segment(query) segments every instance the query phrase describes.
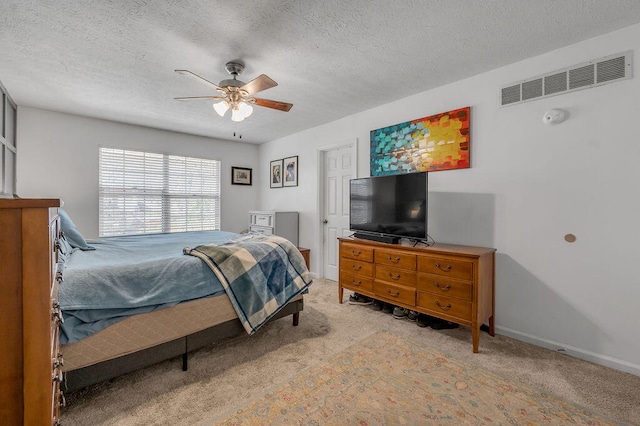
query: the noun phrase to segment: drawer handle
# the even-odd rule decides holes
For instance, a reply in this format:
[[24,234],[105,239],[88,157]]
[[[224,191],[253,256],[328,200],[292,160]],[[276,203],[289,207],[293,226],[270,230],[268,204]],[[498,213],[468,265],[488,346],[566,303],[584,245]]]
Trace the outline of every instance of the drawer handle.
[[63,279],[63,273],[61,271],[57,271],[56,274],[56,278],[55,278],[58,283],[58,284],[62,284],[64,280]]
[[361,252],[359,249],[357,252],[353,249],[351,249],[351,254],[355,256],[359,256],[361,253]]
[[64,395],[64,393],[61,389],[59,396],[59,406],[62,408],[66,407],[66,399]]
[[352,284],[357,285],[355,286],[360,286],[362,283],[362,281],[360,280],[356,282],[355,279],[352,278]]
[[444,310],[447,310],[451,308],[451,304],[449,303],[446,304],[448,305],[443,306],[442,307],[440,303],[437,299],[435,302],[435,303],[437,306]]
[[53,364],[53,368],[56,369],[60,367],[64,366],[64,361],[61,354],[58,354],[57,358],[52,359]]
[[58,305],[55,301],[52,316],[52,320],[57,322],[59,324],[63,324],[64,322],[63,316],[60,309],[59,304]]
[[387,257],[387,258],[389,261],[395,264],[396,264],[400,261],[400,257],[396,257],[394,260],[389,254]]
[[351,266],[353,270],[358,271],[362,268],[362,265],[358,265],[352,264]]
[[446,265],[446,267],[442,268],[439,262],[436,262],[435,265],[437,268],[443,271],[448,272],[451,270],[452,266],[450,265]]
[[54,371],[52,375],[52,381],[54,382],[58,382],[62,383],[64,379],[63,373],[62,371],[56,372],[58,371]]
[[445,286],[441,286],[439,282],[434,282],[434,286],[438,288],[442,291],[446,292],[447,290],[448,292],[451,287],[450,284],[446,284]]
[[401,275],[399,273],[394,276],[391,272],[388,272],[388,275],[391,279],[396,280],[400,279]]
[[391,293],[391,289],[389,288],[388,287],[387,291],[390,296],[394,297],[398,297],[400,293],[399,291],[394,292],[396,293]]

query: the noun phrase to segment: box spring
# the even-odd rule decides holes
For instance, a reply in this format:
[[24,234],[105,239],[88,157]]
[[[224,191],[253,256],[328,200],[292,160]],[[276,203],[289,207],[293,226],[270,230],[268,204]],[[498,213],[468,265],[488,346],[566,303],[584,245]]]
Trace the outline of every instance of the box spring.
[[[218,340],[245,332],[227,296],[223,295],[185,302],[169,308],[129,317],[79,341],[64,345],[60,348],[64,357],[65,391],[73,391],[183,354],[183,368],[186,369],[186,353],[212,343]],[[303,308],[303,297],[299,296],[282,309],[273,319],[294,315],[293,321],[296,326],[299,313]]]

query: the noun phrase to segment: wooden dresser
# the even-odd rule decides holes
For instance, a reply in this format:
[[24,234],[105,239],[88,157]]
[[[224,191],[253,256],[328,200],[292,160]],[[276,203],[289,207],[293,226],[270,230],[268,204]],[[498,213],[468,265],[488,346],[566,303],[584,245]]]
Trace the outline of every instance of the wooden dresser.
[[415,247],[406,245],[382,243],[358,239],[339,238],[339,302],[342,303],[344,288],[389,303],[463,325],[470,326],[472,330],[473,353],[478,353],[480,326],[488,320],[490,336],[494,336],[494,287],[495,249],[479,247],[437,244],[430,247]]
[[57,213],[60,201],[56,199],[0,199],[0,276],[2,280],[2,294],[0,298],[0,327],[4,349],[3,358],[0,368],[0,418],[4,425],[59,425],[59,408],[63,397],[60,390],[62,358],[58,351],[58,331],[61,314],[57,302],[57,279],[62,279],[57,273],[59,223]]
[[310,269],[310,249],[299,247],[298,248],[298,249],[304,258],[307,269]]

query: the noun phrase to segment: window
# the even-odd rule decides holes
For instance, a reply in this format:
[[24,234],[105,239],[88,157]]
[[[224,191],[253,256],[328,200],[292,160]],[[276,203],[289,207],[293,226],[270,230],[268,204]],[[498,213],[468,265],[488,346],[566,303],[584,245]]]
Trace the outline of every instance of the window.
[[139,151],[100,147],[99,156],[99,236],[107,236],[220,229],[220,162],[213,160]]
[[0,197],[11,197],[16,191],[16,158],[17,154],[16,145],[16,106],[0,82]]

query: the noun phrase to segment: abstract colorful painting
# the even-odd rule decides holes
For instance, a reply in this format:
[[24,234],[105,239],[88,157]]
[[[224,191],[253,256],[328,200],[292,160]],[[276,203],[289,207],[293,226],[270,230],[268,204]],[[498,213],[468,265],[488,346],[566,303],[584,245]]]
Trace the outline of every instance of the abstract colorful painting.
[[370,132],[370,176],[375,176],[422,171],[435,171],[470,168],[470,106],[447,112],[403,123],[374,130]]

